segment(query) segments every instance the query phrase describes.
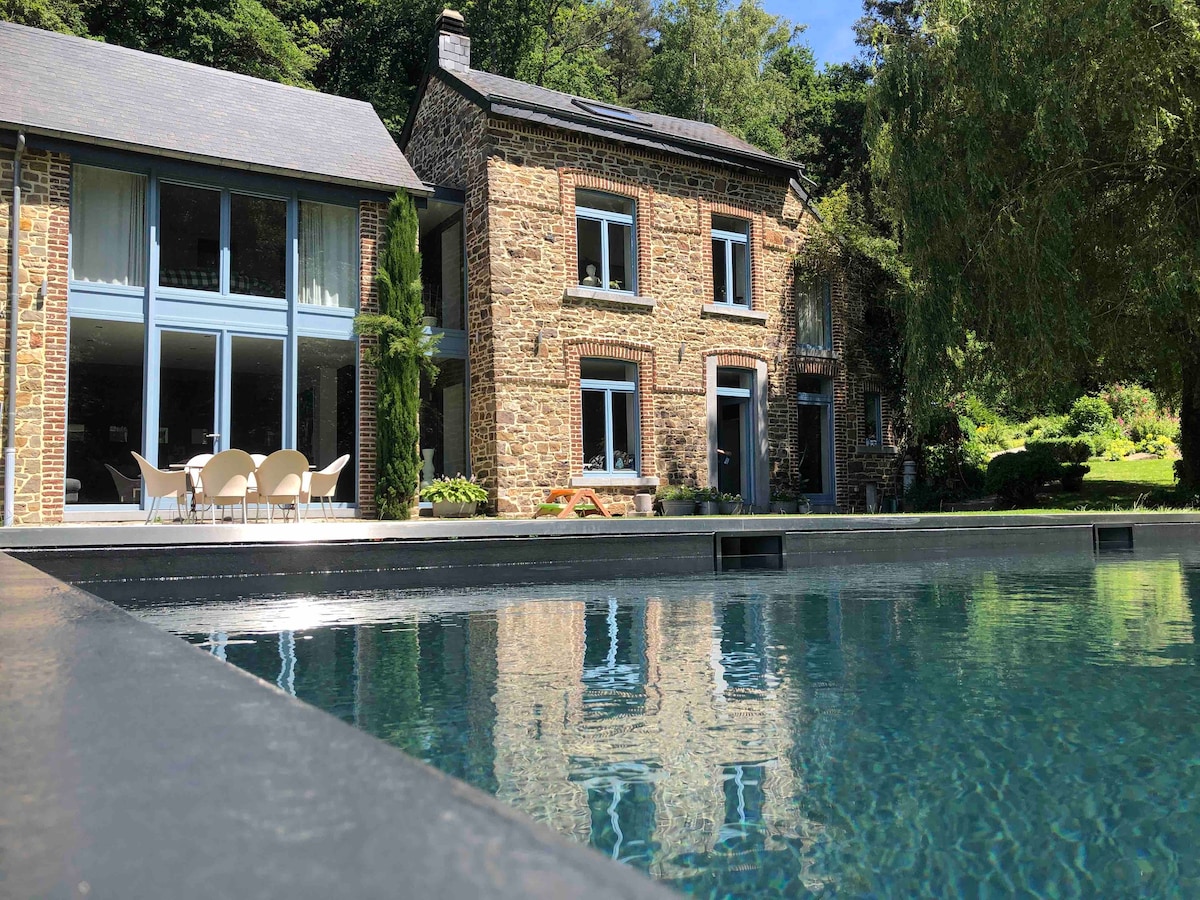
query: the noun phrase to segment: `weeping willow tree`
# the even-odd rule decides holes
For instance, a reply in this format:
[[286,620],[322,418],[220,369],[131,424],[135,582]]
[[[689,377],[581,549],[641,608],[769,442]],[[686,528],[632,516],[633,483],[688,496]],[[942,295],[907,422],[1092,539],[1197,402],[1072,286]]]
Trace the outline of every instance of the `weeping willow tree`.
[[1140,378],[1181,399],[1181,481],[1200,486],[1200,16],[1193,0],[928,0],[918,5],[918,27],[883,40],[883,62],[870,101],[867,130],[883,198],[913,273],[904,301],[907,375],[916,413],[928,408],[950,378],[956,352],[973,338],[987,343],[991,363],[1028,394],[1065,377]]
[[377,344],[367,352],[367,361],[377,368],[377,478],[375,496],[380,519],[407,519],[417,497],[421,464],[419,440],[420,375],[424,370],[431,378],[437,375],[431,356],[437,340],[424,333],[420,254],[418,250],[418,218],[412,199],[401,191],[390,202],[378,257],[376,281],[379,313],[358,315],[355,321],[356,332],[377,338]]

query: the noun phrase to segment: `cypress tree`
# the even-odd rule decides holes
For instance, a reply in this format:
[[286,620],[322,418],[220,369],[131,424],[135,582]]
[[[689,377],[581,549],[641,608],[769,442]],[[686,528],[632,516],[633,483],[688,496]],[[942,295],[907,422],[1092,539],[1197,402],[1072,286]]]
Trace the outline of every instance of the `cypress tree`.
[[379,307],[379,314],[360,314],[356,319],[357,333],[376,336],[379,342],[367,359],[377,368],[377,467],[376,502],[380,519],[407,519],[417,497],[421,460],[418,447],[419,435],[420,376],[423,368],[436,375],[430,354],[437,341],[424,333],[420,254],[418,248],[418,218],[412,199],[401,191],[391,200],[379,252],[376,281]]

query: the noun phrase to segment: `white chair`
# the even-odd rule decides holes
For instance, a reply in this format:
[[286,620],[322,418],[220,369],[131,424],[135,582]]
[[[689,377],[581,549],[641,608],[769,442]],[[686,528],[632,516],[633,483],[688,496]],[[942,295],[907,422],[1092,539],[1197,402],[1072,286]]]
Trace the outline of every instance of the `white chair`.
[[105,464],[119,495],[119,503],[135,503],[140,500],[141,486],[141,480],[128,477],[111,465]]
[[184,509],[188,488],[187,474],[183,471],[166,471],[158,469],[136,452],[132,452],[141,472],[145,485],[146,496],[152,499],[145,524],[150,524],[163,498],[175,498],[180,520],[183,521],[185,517]]
[[258,466],[254,476],[257,488],[251,498],[255,503],[267,505],[268,521],[273,522],[273,508],[290,503],[299,521],[300,498],[304,477],[308,474],[309,462],[302,452],[292,449],[282,449],[271,454]]
[[[321,503],[323,517],[328,518],[333,514],[332,502],[341,472],[351,457],[347,454],[340,457],[327,467],[319,472],[306,473],[305,482],[300,495],[300,502],[305,505],[305,518],[307,518],[307,508],[313,498],[318,498]],[[326,514],[326,504],[327,500],[330,505]]]
[[212,522],[216,524],[216,508],[240,505],[242,510],[242,523],[246,523],[246,505],[249,479],[255,469],[253,461],[247,452],[231,448],[214,455],[201,469],[199,479],[195,486],[194,494],[197,505],[209,505],[212,509]]

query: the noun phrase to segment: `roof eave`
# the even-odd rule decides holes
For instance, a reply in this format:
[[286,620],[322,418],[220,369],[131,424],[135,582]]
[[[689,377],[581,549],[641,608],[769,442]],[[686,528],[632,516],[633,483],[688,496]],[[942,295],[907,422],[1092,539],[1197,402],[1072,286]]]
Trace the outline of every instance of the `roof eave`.
[[363,180],[317,172],[310,172],[267,165],[245,160],[237,160],[105,138],[101,136],[91,135],[38,126],[0,120],[0,129],[23,131],[27,134],[133,152],[144,153],[191,162],[309,181],[316,181],[377,192],[381,191],[392,192],[401,189],[418,196],[432,195],[433,190],[418,179],[419,186],[400,183],[396,184]]

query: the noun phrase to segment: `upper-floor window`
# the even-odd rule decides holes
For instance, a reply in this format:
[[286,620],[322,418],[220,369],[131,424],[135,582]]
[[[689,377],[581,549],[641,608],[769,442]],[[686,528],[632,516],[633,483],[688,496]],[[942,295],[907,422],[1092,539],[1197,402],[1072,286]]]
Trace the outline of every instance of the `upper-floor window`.
[[131,286],[144,286],[146,269],[146,176],[85,165],[76,165],[73,169],[73,197],[71,215],[71,276],[73,280]]
[[877,392],[868,392],[864,394],[865,416],[865,439],[864,443],[868,446],[881,446],[883,430],[881,394]]
[[797,292],[797,343],[801,348],[832,350],[831,293],[829,280],[823,279],[815,282],[801,283]]
[[634,233],[634,201],[629,198],[588,190],[578,189],[576,195],[577,255],[579,285],[615,291],[636,292],[636,267]]
[[[160,286],[283,299],[286,295],[287,200],[237,193],[223,194],[220,190],[165,182],[160,185],[159,238],[159,282]],[[228,215],[228,254],[223,254],[222,219]],[[226,195],[228,199],[227,213],[223,208]]]
[[635,364],[606,359],[583,359],[580,363],[582,402],[582,424],[583,470],[585,474],[637,474],[639,461],[638,428],[637,369]]
[[356,243],[357,235],[357,211],[352,208],[302,200],[299,205],[299,282],[298,301],[303,304],[333,307],[353,308],[356,304],[358,285],[358,273]]
[[751,294],[749,251],[749,224],[747,220],[725,216],[713,215],[712,220],[712,250],[714,303],[749,307]]

